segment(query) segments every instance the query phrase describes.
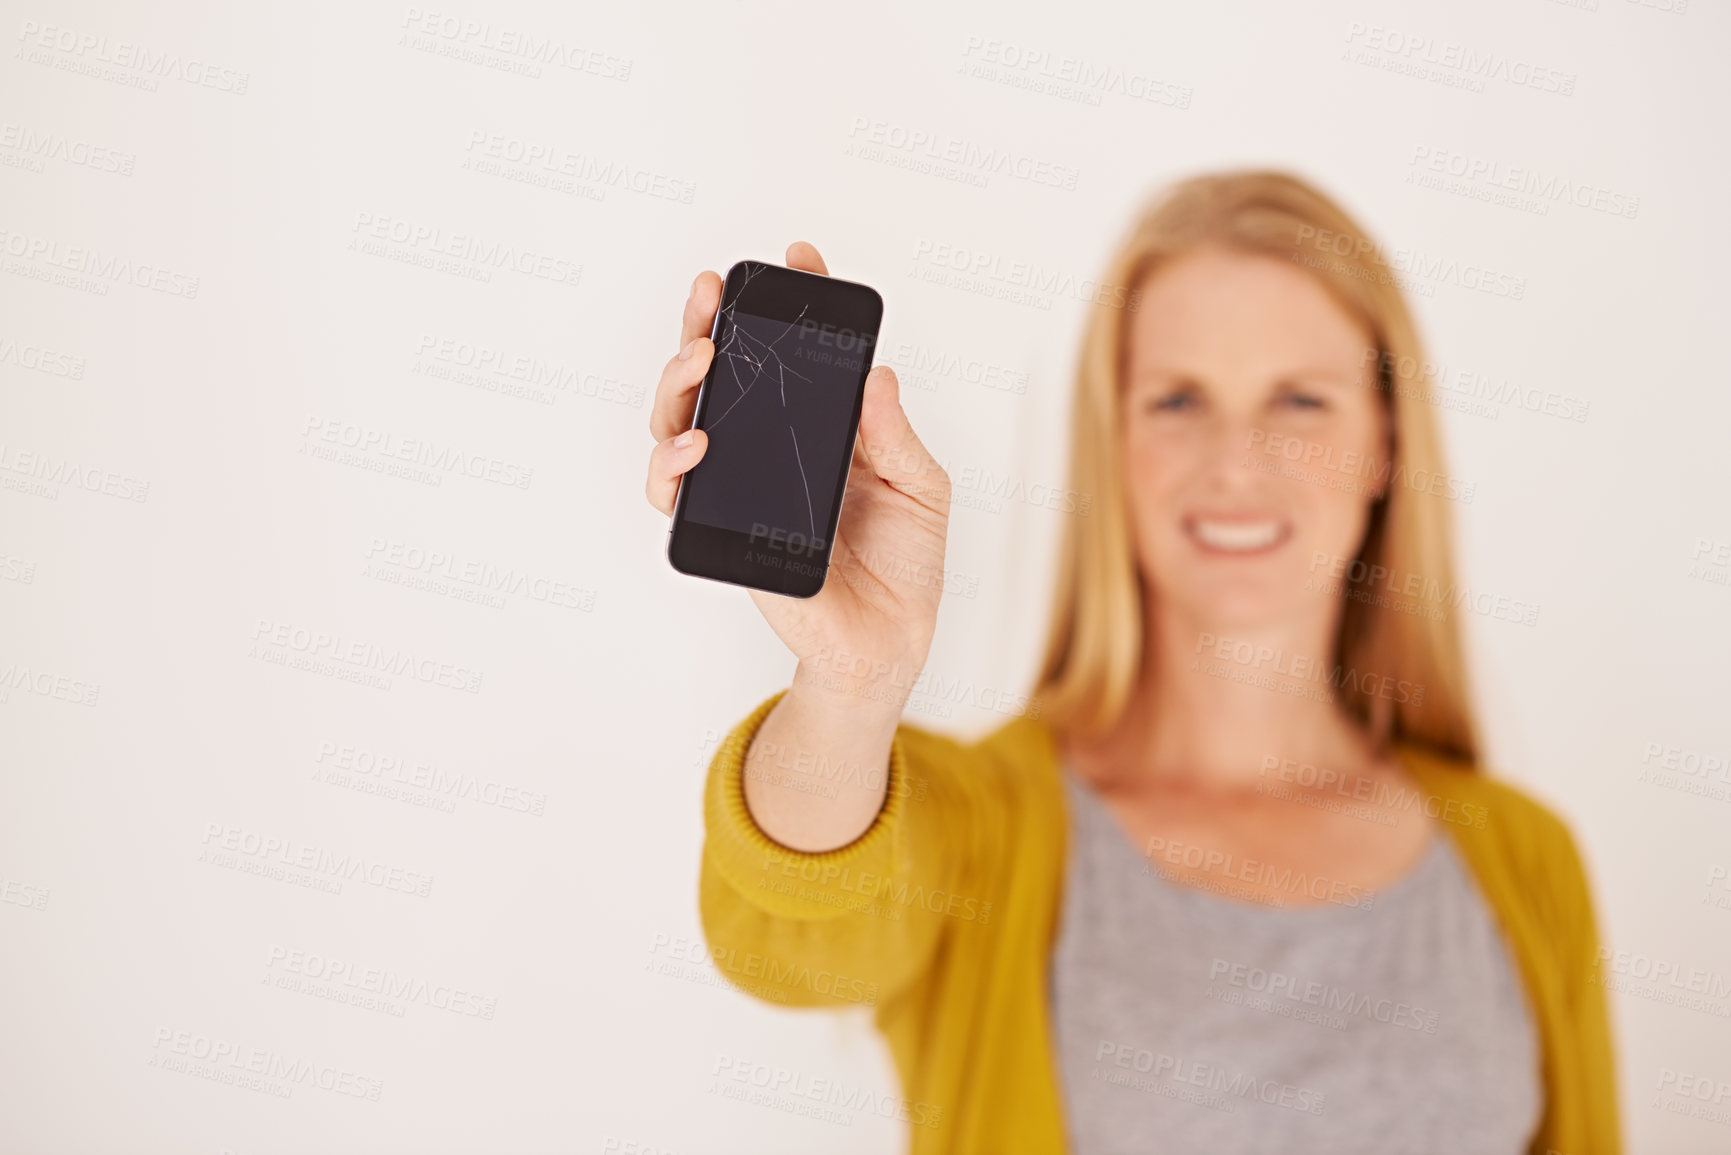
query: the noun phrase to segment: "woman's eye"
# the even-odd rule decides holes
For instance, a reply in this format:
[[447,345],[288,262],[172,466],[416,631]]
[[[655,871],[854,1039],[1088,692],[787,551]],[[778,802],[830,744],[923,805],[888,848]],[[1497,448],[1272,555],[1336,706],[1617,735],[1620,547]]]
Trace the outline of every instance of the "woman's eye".
[[1152,412],[1180,412],[1193,406],[1195,399],[1194,395],[1188,391],[1182,391],[1151,399],[1147,404],[1146,408]]
[[1318,410],[1326,408],[1326,402],[1321,398],[1313,395],[1302,393],[1287,393],[1279,400],[1288,407],[1305,410]]

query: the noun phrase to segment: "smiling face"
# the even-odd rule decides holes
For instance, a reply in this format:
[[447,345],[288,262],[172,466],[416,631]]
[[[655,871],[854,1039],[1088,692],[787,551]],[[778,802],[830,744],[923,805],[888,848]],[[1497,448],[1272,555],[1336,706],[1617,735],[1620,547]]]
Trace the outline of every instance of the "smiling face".
[[1137,561],[1163,610],[1203,630],[1274,628],[1338,610],[1339,597],[1326,591],[1335,557],[1347,564],[1358,553],[1387,454],[1385,410],[1376,391],[1372,336],[1309,274],[1276,258],[1205,246],[1165,263],[1143,282],[1140,304],[1127,323],[1120,427]]

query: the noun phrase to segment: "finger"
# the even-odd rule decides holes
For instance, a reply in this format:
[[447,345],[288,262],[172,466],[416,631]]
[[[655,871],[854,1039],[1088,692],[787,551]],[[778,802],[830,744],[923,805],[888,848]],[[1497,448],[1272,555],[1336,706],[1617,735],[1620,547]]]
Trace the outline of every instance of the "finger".
[[788,267],[827,276],[829,271],[821,255],[816,248],[807,242],[796,241],[787,248],[786,261]]
[[706,335],[693,339],[681,352],[667,362],[657,386],[650,416],[650,430],[657,441],[664,440],[691,427],[699,388],[713,359],[714,345]]
[[[651,505],[666,515],[672,514],[681,478],[703,458],[707,447],[707,434],[700,430],[691,430],[658,443],[651,452],[646,489],[646,495]],[[689,443],[680,446],[679,441],[687,438]]]
[[860,445],[872,472],[883,481],[936,512],[947,514],[950,504],[951,488],[949,476],[918,438],[899,402],[899,383],[893,371],[885,365],[871,370],[866,382],[859,432]]
[[722,288],[722,278],[715,272],[706,270],[698,275],[692,286],[682,314],[680,345],[682,349],[698,336],[708,336],[712,330],[715,314],[719,306]]

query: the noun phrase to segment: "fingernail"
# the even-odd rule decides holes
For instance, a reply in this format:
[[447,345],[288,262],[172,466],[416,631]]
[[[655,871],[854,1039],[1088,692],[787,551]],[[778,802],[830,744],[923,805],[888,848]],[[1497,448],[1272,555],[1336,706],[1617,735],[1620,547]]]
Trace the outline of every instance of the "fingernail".
[[685,448],[692,444],[694,437],[693,432],[688,430],[675,438],[673,442],[675,448]]
[[684,347],[678,355],[678,359],[683,361],[689,359],[693,353],[697,343],[701,338],[697,338],[692,340],[688,345]]

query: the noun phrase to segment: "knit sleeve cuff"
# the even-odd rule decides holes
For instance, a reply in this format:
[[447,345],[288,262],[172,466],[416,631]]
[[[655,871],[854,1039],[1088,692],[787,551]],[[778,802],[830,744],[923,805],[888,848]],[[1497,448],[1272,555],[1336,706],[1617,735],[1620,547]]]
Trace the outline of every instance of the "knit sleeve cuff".
[[787,691],[783,690],[769,697],[728,733],[711,761],[705,789],[705,854],[718,872],[742,898],[774,916],[815,921],[843,916],[860,905],[862,888],[892,872],[897,861],[907,786],[906,752],[899,726],[890,748],[884,804],[868,829],[850,844],[825,852],[809,853],[788,848],[771,839],[753,820],[745,801],[745,755],[766,717]]

